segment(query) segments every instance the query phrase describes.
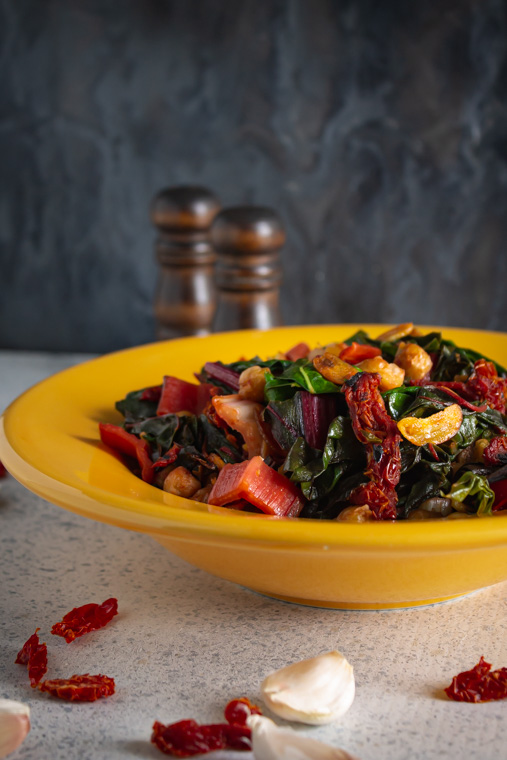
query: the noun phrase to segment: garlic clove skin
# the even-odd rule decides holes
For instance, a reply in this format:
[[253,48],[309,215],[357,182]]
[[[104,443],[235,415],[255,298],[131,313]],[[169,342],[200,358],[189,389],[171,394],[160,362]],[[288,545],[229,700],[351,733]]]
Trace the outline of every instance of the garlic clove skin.
[[354,756],[341,749],[332,747],[315,739],[303,736],[292,730],[280,728],[269,719],[258,715],[253,715],[248,718],[247,724],[252,729],[252,749],[255,760],[359,760]]
[[0,699],[0,758],[4,758],[15,750],[25,739],[30,729],[30,710],[28,706],[16,701],[4,699]]
[[306,723],[312,725],[321,725],[326,724],[344,715],[351,705],[355,695],[355,681],[352,666],[340,652],[334,651],[289,665],[267,676],[261,686],[261,693],[266,704],[273,713],[286,720]]

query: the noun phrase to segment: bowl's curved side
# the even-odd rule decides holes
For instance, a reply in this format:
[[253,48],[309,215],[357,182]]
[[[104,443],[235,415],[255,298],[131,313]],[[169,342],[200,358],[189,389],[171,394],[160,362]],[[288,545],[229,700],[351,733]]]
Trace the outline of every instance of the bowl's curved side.
[[404,551],[399,547],[393,550],[369,547],[363,551],[349,547],[303,547],[266,544],[254,541],[243,542],[220,539],[198,540],[181,535],[158,535],[155,539],[173,553],[194,565],[214,575],[267,595],[304,604],[342,609],[384,609],[424,605],[460,596],[497,583],[507,578],[507,552],[504,547],[484,549],[458,549],[454,551]]

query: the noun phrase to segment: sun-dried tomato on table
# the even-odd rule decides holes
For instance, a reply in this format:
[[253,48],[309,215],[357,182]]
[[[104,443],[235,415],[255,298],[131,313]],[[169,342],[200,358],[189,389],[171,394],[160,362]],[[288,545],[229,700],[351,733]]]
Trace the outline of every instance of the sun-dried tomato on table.
[[153,725],[151,741],[161,752],[176,757],[189,757],[222,749],[229,749],[251,751],[251,731],[247,724],[248,716],[255,714],[262,714],[259,708],[251,703],[247,698],[240,698],[229,702],[226,707],[224,713],[227,723],[201,725],[193,720],[183,720],[169,725],[165,725],[157,721]]
[[507,698],[507,668],[504,667],[494,671],[491,670],[492,665],[481,656],[480,661],[471,670],[462,672],[454,677],[449,687],[444,690],[448,697],[455,701],[478,703],[499,700]]
[[40,691],[49,693],[53,696],[67,701],[82,702],[90,702],[110,696],[115,693],[115,683],[114,679],[101,674],[93,675],[88,674],[76,675],[76,674],[67,679],[58,679],[46,680],[40,683],[38,687]]
[[40,643],[38,635],[39,627],[25,643],[22,648],[18,653],[15,662],[17,664],[27,665],[28,673],[30,680],[31,686],[35,688],[47,671],[47,648],[46,643]]
[[97,630],[105,626],[118,612],[118,603],[116,598],[109,598],[101,604],[91,603],[75,608],[65,615],[61,621],[53,625],[50,633],[63,637],[68,644],[75,639],[92,631]]
[[7,471],[5,467],[1,461],[0,462],[0,478],[2,478],[6,476],[7,475]]
[[[17,655],[15,663],[27,665],[31,686],[58,698],[70,701],[89,702],[115,694],[115,680],[105,675],[75,674],[68,678],[51,679],[41,680],[47,671],[47,647],[45,643],[40,644],[38,635],[39,627],[25,643]],[[63,620],[53,626],[52,633],[62,636],[69,642],[76,638],[106,625],[119,612],[116,598],[111,598],[100,604],[87,604],[72,610],[64,616]]]
[[360,486],[351,493],[350,499],[353,504],[359,505],[367,504],[377,520],[396,519],[397,494],[395,488],[399,481],[401,472],[400,435],[396,424],[386,411],[383,399],[378,389],[380,384],[380,375],[364,372],[356,375],[345,382],[345,397],[349,410],[355,435],[364,446],[366,451],[367,465],[365,474],[370,479],[369,483]]

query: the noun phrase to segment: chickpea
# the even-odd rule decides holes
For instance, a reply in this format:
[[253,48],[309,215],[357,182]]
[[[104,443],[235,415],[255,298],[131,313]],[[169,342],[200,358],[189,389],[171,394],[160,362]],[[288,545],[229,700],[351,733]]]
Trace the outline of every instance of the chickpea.
[[414,343],[407,343],[401,342],[398,349],[394,360],[395,364],[399,366],[405,370],[406,377],[410,380],[421,380],[431,369],[433,364],[430,355],[421,347]]
[[200,481],[192,475],[189,470],[182,466],[178,466],[169,473],[166,477],[163,484],[163,490],[169,493],[187,498],[192,498],[201,487]]
[[347,507],[337,516],[336,520],[341,522],[360,523],[373,520],[373,512],[369,509],[368,505],[361,505],[359,506],[355,506]]

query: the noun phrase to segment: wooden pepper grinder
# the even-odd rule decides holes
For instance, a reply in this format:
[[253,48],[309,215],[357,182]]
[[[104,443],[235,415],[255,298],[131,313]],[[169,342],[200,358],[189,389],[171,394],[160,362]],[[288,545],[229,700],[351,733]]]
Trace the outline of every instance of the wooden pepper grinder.
[[269,208],[253,206],[242,206],[224,209],[216,217],[211,228],[211,242],[217,254],[216,281],[218,292],[217,308],[213,324],[213,331],[225,331],[248,328],[266,329],[282,324],[279,303],[279,290],[282,278],[280,251],[285,242],[286,236],[281,220],[275,212]]
[[158,231],[155,248],[160,270],[155,296],[154,310],[157,323],[157,339],[164,339],[195,335],[204,335],[210,332],[216,305],[216,292],[214,280],[214,266],[216,257],[209,238],[211,224],[220,207],[218,199],[204,187],[180,186],[163,189],[153,200],[151,210],[151,219]]

